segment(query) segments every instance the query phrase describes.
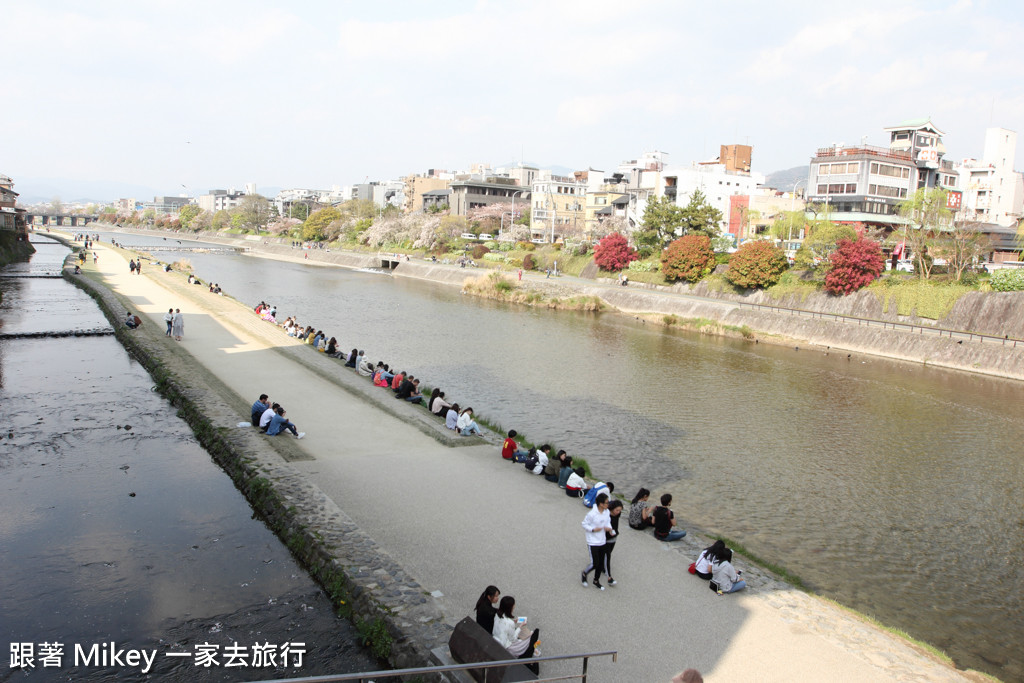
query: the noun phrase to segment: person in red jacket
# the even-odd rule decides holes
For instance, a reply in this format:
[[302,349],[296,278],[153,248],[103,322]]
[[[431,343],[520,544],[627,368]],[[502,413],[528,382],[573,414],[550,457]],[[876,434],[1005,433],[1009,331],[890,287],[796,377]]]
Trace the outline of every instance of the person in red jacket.
[[502,448],[502,458],[512,462],[523,462],[527,455],[527,451],[520,449],[515,439],[517,435],[516,430],[510,430],[507,437],[504,442]]

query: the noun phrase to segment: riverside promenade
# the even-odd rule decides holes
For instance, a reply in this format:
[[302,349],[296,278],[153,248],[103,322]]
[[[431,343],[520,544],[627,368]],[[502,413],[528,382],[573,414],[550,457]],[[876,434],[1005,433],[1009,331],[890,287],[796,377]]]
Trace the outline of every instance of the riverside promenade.
[[[226,431],[249,419],[248,406],[262,392],[281,404],[306,436],[301,442],[281,435],[282,468],[289,468],[334,505],[425,590],[449,627],[468,614],[484,586],[494,584],[517,600],[517,612],[540,630],[544,655],[617,650],[620,658],[590,663],[590,681],[665,682],[683,668],[697,667],[708,681],[963,681],[981,678],[955,670],[912,645],[824,601],[787,587],[737,558],[737,565],[754,586],[741,594],[717,596],[686,570],[702,540],[665,545],[623,523],[613,562],[618,585],[602,592],[579,584],[579,572],[587,560],[581,525],[586,509],[550,483],[502,460],[496,446],[478,441],[453,448],[447,435],[436,438],[411,421],[377,405],[381,392],[337,363],[296,342],[231,298],[209,294],[206,287],[187,286],[181,273],[166,273],[147,263],[141,276],[129,274],[127,259],[121,252],[99,244],[99,263],[87,265],[86,273],[113,291],[145,320],[143,334],[162,336],[167,308],[181,308],[186,320],[183,342],[164,337],[167,365],[214,378],[236,397],[237,416],[217,416]],[[544,675],[579,673],[577,665],[544,665]],[[510,425],[537,439],[557,441],[558,434],[533,434],[529,425]],[[342,346],[359,345],[359,330],[343,330]],[[680,525],[686,528],[687,501],[673,503]],[[486,406],[486,396],[458,398]],[[375,361],[377,350],[365,349]]]

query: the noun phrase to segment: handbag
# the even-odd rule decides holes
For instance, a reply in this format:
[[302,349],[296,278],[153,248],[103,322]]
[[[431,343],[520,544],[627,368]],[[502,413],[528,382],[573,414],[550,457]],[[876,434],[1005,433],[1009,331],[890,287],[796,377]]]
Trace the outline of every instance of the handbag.
[[696,563],[694,562],[690,564],[688,568],[688,572],[693,575],[696,575]]

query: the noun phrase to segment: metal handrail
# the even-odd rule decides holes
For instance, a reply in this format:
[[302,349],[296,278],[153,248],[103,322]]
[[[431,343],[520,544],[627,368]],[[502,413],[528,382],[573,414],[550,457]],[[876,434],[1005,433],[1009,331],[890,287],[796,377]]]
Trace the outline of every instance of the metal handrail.
[[266,680],[258,683],[328,683],[342,681],[357,681],[367,683],[380,679],[386,679],[398,677],[492,668],[554,661],[582,659],[582,672],[578,674],[563,675],[552,677],[537,678],[538,682],[546,682],[568,680],[579,680],[586,683],[587,679],[589,659],[593,657],[611,657],[613,663],[617,662],[617,650],[589,653],[535,657],[528,659],[518,659],[425,667],[355,673]]

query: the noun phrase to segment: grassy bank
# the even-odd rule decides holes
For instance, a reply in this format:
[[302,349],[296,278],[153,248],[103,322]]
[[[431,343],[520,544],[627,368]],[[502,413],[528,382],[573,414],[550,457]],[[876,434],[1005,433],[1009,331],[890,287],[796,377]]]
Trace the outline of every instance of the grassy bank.
[[524,287],[501,273],[494,272],[479,277],[466,279],[463,285],[463,292],[475,296],[513,303],[552,309],[586,311],[597,312],[606,309],[606,304],[597,296],[550,297],[538,290]]

